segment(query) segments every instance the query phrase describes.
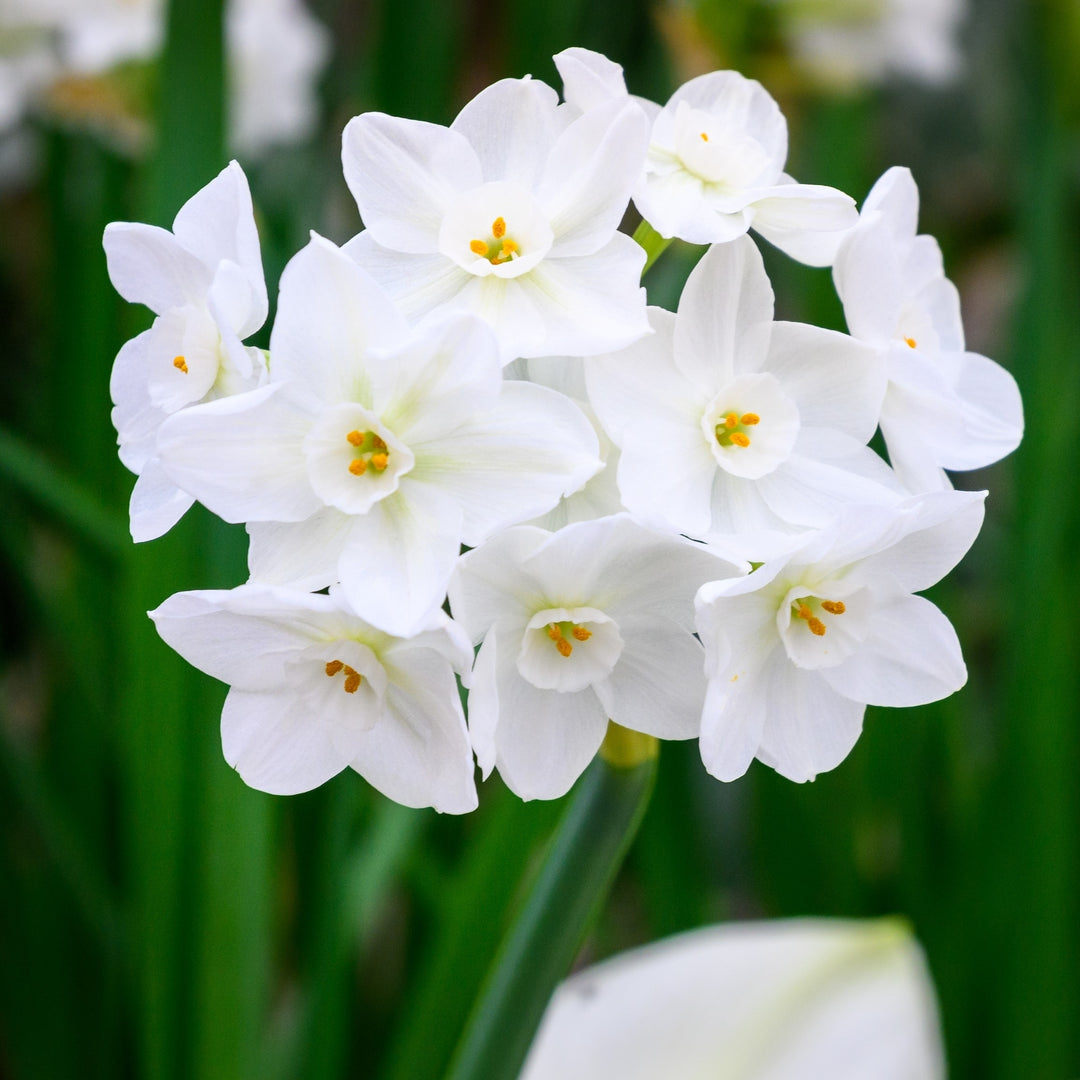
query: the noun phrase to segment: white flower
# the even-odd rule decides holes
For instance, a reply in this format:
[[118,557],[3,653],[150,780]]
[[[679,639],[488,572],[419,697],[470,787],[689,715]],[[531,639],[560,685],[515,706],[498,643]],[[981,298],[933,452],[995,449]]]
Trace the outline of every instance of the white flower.
[[623,347],[647,332],[644,291],[638,286],[645,252],[617,229],[644,156],[646,123],[638,108],[617,101],[582,114],[558,105],[555,91],[538,80],[502,80],[486,89],[464,108],[449,128],[370,112],[350,120],[343,135],[343,166],[367,229],[345,248],[380,281],[411,319],[446,310],[478,313],[495,329],[504,363],[521,356],[582,355]]
[[673,531],[738,547],[741,556],[758,561],[803,528],[824,525],[838,509],[852,501],[896,501],[895,482],[884,463],[864,445],[875,431],[884,385],[882,369],[872,351],[847,336],[808,325],[773,321],[773,296],[758,250],[748,237],[711,248],[690,275],[676,316],[660,309],[649,309],[655,334],[618,354],[586,360],[588,394],[602,424],[621,451],[617,478],[625,507],[643,519]]
[[157,450],[157,433],[168,416],[196,403],[214,400],[258,386],[266,377],[266,366],[262,353],[241,343],[265,322],[267,298],[249,188],[240,166],[234,161],[186,203],[176,216],[172,231],[140,223],[112,223],[106,227],[103,240],[112,284],[126,300],[147,305],[157,316],[151,328],[125,344],[116,358],[110,386],[122,463],[138,476],[130,506],[132,536],[138,541],[155,538],[170,529],[194,501],[171,482],[161,468]]
[[734,1080],[944,1080],[945,1066],[934,992],[922,953],[904,923],[895,919],[864,921],[797,919],[706,927],[625,952],[570,977],[554,992],[519,1080],[653,1080],[690,1077]]
[[917,235],[918,190],[908,169],[894,167],[879,179],[864,203],[860,221],[840,248],[833,274],[851,335],[873,346],[885,362],[889,381],[879,421],[894,469],[913,493],[950,486],[941,469],[966,470],[986,466],[1016,449],[1023,432],[1022,402],[1014,378],[1000,366],[984,356],[966,351],[957,289],[945,276],[938,242],[930,235]]
[[648,531],[625,514],[571,525],[553,534],[530,525],[507,530],[462,558],[449,587],[451,610],[477,643],[483,639],[470,685],[469,724],[471,740],[485,778],[496,765],[505,783],[523,798],[555,798],[566,792],[598,751],[610,719],[630,729],[668,739],[694,738],[704,692],[702,648],[692,634],[692,597],[702,583],[734,571],[732,566],[702,546]]
[[[797,183],[782,171],[787,157],[787,124],[775,101],[759,83],[731,70],[699,76],[680,87],[662,109],[642,99],[634,99],[652,124],[644,170],[632,194],[641,216],[664,238],[676,237],[695,244],[721,243],[735,239],[751,228],[794,258],[811,265],[830,265],[842,236],[857,221],[853,199],[835,188]],[[580,108],[597,108],[599,102],[613,103],[629,100],[619,67],[600,54],[577,48],[558,54],[554,60],[563,77],[566,100]]]
[[707,770],[722,781],[741,777],[755,756],[792,781],[807,781],[844,760],[860,734],[865,704],[902,707],[922,704],[948,696],[965,684],[966,672],[955,630],[937,607],[912,593],[928,588],[946,574],[969,548],[981,526],[985,493],[949,492],[931,493],[894,508],[853,507],[831,528],[811,535],[797,551],[766,562],[744,579],[708,583],[696,597],[697,626],[707,654],[708,693],[702,715],[700,749]]
[[440,611],[434,612],[415,636],[405,639],[383,633],[355,616],[341,598],[249,584],[232,590],[176,593],[150,614],[162,638],[194,666],[231,686],[220,718],[224,757],[250,786],[278,795],[309,791],[350,765],[383,794],[405,805],[462,814],[477,806],[472,759],[454,674],[467,672],[472,653],[463,631]]
[[264,581],[317,590],[338,580],[357,614],[388,632],[407,635],[439,605],[462,542],[473,547],[497,530],[542,513],[598,470],[596,437],[584,415],[564,396],[530,383],[504,382],[492,334],[480,320],[466,314],[436,322],[414,335],[374,280],[330,242],[315,235],[285,269],[271,344],[272,367],[269,385],[250,393],[190,409],[170,419],[158,439],[171,477],[226,521],[251,523],[251,574]]

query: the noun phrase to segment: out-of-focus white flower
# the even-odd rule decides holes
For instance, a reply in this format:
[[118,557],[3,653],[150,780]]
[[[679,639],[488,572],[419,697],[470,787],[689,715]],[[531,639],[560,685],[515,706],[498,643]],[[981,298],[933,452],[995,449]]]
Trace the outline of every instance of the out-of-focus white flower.
[[645,252],[617,229],[643,161],[647,124],[639,109],[627,102],[612,102],[584,113],[559,106],[556,93],[541,81],[505,79],[487,88],[462,110],[449,128],[370,112],[350,120],[343,137],[344,175],[359,207],[366,229],[345,248],[382,283],[411,319],[449,310],[478,313],[494,328],[503,360],[555,355],[581,356],[622,347],[648,332],[644,292],[638,284]]
[[508,786],[523,798],[557,798],[566,792],[598,751],[610,719],[629,729],[663,738],[684,739],[696,736],[704,687],[702,648],[692,633],[692,598],[702,583],[735,572],[736,568],[701,545],[648,531],[625,514],[571,525],[553,534],[530,525],[507,530],[461,558],[449,589],[451,610],[480,648],[470,686],[469,729],[477,759],[486,777],[495,766]]
[[504,381],[493,336],[481,319],[468,315],[449,316],[413,333],[375,282],[336,246],[316,235],[285,269],[271,344],[270,384],[251,393],[187,410],[163,427],[158,443],[170,477],[227,521],[251,523],[250,570],[260,580],[317,589],[339,581],[357,614],[390,633],[410,634],[441,602],[462,542],[473,547],[500,529],[543,513],[585,482],[600,466],[594,432],[584,415],[566,397],[534,384]]
[[865,201],[859,223],[841,246],[833,273],[851,335],[875,348],[885,365],[889,379],[879,422],[894,469],[913,493],[950,486],[942,470],[969,470],[995,462],[1018,447],[1023,431],[1022,401],[1014,378],[994,361],[966,350],[957,289],[945,276],[940,249],[934,237],[916,234],[919,196],[914,180],[906,168],[892,167],[878,180]]
[[956,634],[945,615],[927,599],[913,595],[939,581],[966,553],[982,525],[984,492],[948,492],[927,494],[894,508],[852,506],[830,528],[812,535],[794,552],[766,562],[745,578],[707,583],[696,597],[697,627],[706,650],[708,691],[702,715],[700,749],[707,770],[723,781],[743,776],[754,756],[793,781],[805,781],[840,764],[857,741],[866,704],[908,707],[944,698],[964,685],[967,676]]
[[112,373],[113,424],[117,428],[121,462],[139,477],[132,493],[130,511],[132,536],[138,541],[152,539],[169,530],[194,501],[165,476],[158,455],[157,436],[167,417],[199,402],[211,401],[254,388],[266,378],[266,363],[260,350],[242,344],[266,319],[268,303],[247,177],[234,161],[186,203],[176,216],[172,231],[140,223],[121,222],[107,225],[103,240],[111,283],[126,300],[147,305],[157,316],[151,328],[125,344],[117,356]]
[[230,0],[226,14],[230,101],[230,144],[239,154],[254,155],[274,144],[301,140],[313,129],[317,112],[315,83],[330,50],[326,28],[312,17],[301,0]]
[[249,584],[232,590],[177,593],[150,614],[162,638],[191,664],[231,686],[220,718],[224,757],[250,786],[278,795],[309,791],[350,765],[382,793],[405,805],[456,813],[471,811],[477,804],[470,747],[454,674],[467,672],[472,653],[463,631],[439,610],[433,613],[410,639],[382,633],[354,615],[340,595],[320,595]]
[[[695,244],[725,243],[753,229],[792,257],[811,265],[830,266],[843,233],[856,222],[855,201],[835,188],[797,183],[783,171],[787,155],[787,124],[776,103],[759,83],[731,70],[702,75],[681,86],[663,108],[634,98],[653,124],[643,173],[633,191],[634,203],[644,219],[664,238],[676,237]],[[603,55],[575,47],[555,56],[568,102],[580,108],[597,107],[596,102],[629,101],[620,69]]]
[[641,518],[661,527],[735,548],[741,556],[758,561],[807,527],[824,526],[839,509],[853,501],[896,502],[900,491],[886,465],[865,445],[876,428],[884,386],[883,369],[871,350],[845,335],[804,324],[773,322],[773,295],[757,247],[746,237],[711,248],[691,273],[675,316],[661,309],[649,308],[654,334],[620,353],[585,361],[589,398],[609,435],[621,451],[617,478],[625,507]]
[[955,37],[966,10],[965,0],[771,0],[796,60],[817,81],[825,86],[844,89],[881,81],[894,74],[937,85],[956,76],[962,64]]
[[572,976],[556,989],[519,1078],[526,1080],[863,1080],[942,1080],[945,1067],[935,995],[922,952],[904,922],[894,919],[863,921],[802,919],[714,926],[690,932],[623,953]]

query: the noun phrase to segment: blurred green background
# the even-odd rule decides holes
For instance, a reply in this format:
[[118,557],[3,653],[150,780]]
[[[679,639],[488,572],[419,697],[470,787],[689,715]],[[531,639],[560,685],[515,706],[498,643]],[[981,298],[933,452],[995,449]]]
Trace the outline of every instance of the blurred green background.
[[[167,45],[156,66],[122,82],[121,112],[152,124],[156,135],[138,154],[117,138],[116,100],[36,110],[37,169],[0,189],[0,346],[4,375],[0,409],[0,1078],[371,1078],[409,1080],[440,1075],[526,875],[561,811],[558,804],[523,804],[492,780],[481,787],[481,810],[460,820],[391,805],[350,772],[309,794],[281,800],[247,789],[221,758],[217,719],[225,689],[187,668],[160,643],[144,613],[177,589],[233,586],[244,578],[244,535],[196,509],[168,537],[137,548],[127,539],[126,504],[132,480],[116,459],[107,380],[117,348],[151,319],[117,298],[106,276],[100,233],[111,219],[162,223],[226,163],[220,0],[186,0],[169,11]],[[933,597],[956,623],[970,667],[970,684],[950,700],[918,710],[868,710],[865,735],[842,767],[798,787],[757,766],[728,786],[705,775],[694,743],[663,745],[658,783],[644,823],[586,952],[588,958],[721,918],[905,913],[926,949],[938,989],[952,1076],[1061,1078],[1080,1074],[1079,605],[1072,595],[1080,502],[1080,293],[1077,276],[1080,155],[1080,9],[1074,0],[980,0],[960,25],[961,74],[940,87],[902,79],[838,90],[812,82],[786,51],[781,4],[709,0],[316,0],[311,8],[332,31],[317,128],[305,142],[247,161],[272,298],[281,269],[313,228],[341,243],[360,227],[339,167],[340,129],[350,116],[369,108],[444,123],[489,81],[527,73],[557,84],[551,53],[577,43],[622,62],[631,91],[662,101],[687,77],[727,65],[763,80],[789,117],[792,174],[863,196],[886,166],[910,165],[923,192],[921,230],[937,235],[962,296],[970,347],[1003,362],[1021,383],[1029,429],[1020,451],[994,468],[956,478],[959,486],[991,489],[986,527],[970,556]],[[768,254],[780,315],[843,328],[829,275]],[[653,301],[672,307],[697,252],[673,247],[647,279]]]

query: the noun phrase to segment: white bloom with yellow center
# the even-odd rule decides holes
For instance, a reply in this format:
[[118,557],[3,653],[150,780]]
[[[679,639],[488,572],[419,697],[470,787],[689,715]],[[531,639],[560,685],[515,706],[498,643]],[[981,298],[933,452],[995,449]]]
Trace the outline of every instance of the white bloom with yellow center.
[[838,510],[852,501],[895,502],[900,490],[887,466],[865,444],[875,432],[884,386],[883,368],[872,350],[844,335],[807,325],[773,321],[773,296],[757,247],[746,237],[710,249],[689,277],[676,314],[649,308],[654,334],[620,353],[585,361],[590,402],[619,451],[618,481],[624,505],[640,518],[667,529],[719,543],[757,562],[803,529],[825,525]]
[[906,707],[938,700],[960,689],[967,677],[956,633],[940,609],[914,593],[930,587],[954,567],[973,542],[982,524],[984,493],[948,491],[921,496],[896,507],[851,507],[831,528],[812,534],[797,550],[764,563],[745,578],[707,583],[696,596],[697,625],[707,656],[708,692],[701,720],[700,749],[707,770],[723,781],[742,776],[755,756],[790,780],[807,781],[841,763],[860,735],[865,704]]
[[126,300],[147,305],[157,316],[151,328],[126,343],[116,357],[110,386],[121,461],[138,476],[130,502],[131,531],[135,541],[150,540],[165,533],[192,504],[193,499],[168,478],[161,466],[157,445],[158,432],[167,417],[188,407],[252,389],[266,380],[266,363],[261,350],[241,344],[265,322],[268,303],[249,189],[241,167],[234,161],[186,203],[175,217],[172,231],[140,223],[116,222],[106,226],[103,240],[111,283]]
[[508,786],[524,799],[558,797],[567,791],[599,749],[610,719],[627,728],[670,740],[695,737],[705,690],[702,647],[692,634],[693,594],[702,583],[737,570],[704,546],[648,530],[624,514],[570,525],[555,533],[527,525],[507,530],[462,557],[449,587],[451,610],[480,648],[470,686],[468,730],[485,777],[495,766]]
[[504,382],[493,336],[485,323],[470,314],[448,317],[414,333],[374,281],[335,245],[315,235],[285,269],[271,343],[272,367],[269,385],[249,393],[183,411],[165,425],[158,440],[168,474],[221,518],[250,524],[249,565],[254,579],[315,590],[339,581],[357,615],[391,633],[410,634],[441,602],[461,544],[475,546],[500,529],[545,512],[600,469],[595,433],[581,411],[562,394],[524,382]]
[[441,611],[434,612],[410,639],[390,636],[357,617],[339,594],[322,595],[250,584],[232,590],[176,593],[150,614],[162,638],[191,664],[231,686],[220,718],[224,757],[250,786],[275,794],[293,794],[314,788],[350,766],[383,794],[405,805],[461,814],[477,807],[471,753],[454,673],[466,674],[472,658],[466,634]]
[[644,157],[647,124],[637,108],[626,102],[613,102],[584,114],[559,105],[555,92],[541,81],[505,79],[487,88],[463,109],[449,128],[372,112],[351,119],[343,134],[343,167],[366,228],[345,249],[380,281],[410,319],[448,310],[477,313],[495,329],[504,363],[523,356],[582,355],[619,348],[648,332],[644,293],[638,284],[645,253],[617,229]]

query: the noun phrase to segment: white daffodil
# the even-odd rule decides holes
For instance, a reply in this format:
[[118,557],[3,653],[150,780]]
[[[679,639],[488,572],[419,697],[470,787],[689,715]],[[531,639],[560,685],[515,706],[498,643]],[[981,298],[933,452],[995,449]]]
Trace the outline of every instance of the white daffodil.
[[130,502],[131,531],[135,541],[150,540],[165,533],[193,503],[192,497],[179,489],[162,471],[157,446],[158,432],[168,416],[193,405],[249,390],[266,380],[266,363],[261,351],[241,343],[264,323],[267,312],[267,296],[249,189],[241,167],[234,161],[186,203],[176,216],[172,231],[140,223],[112,223],[106,227],[103,240],[112,284],[126,300],[147,305],[157,316],[151,328],[124,344],[115,361],[110,386],[121,461],[138,476]]
[[[724,243],[745,234],[750,227],[790,256],[813,266],[830,266],[844,232],[858,220],[853,199],[832,187],[799,184],[783,172],[787,154],[787,124],[775,101],[759,83],[731,70],[699,76],[680,87],[663,108],[641,99],[633,99],[652,124],[644,170],[633,191],[633,201],[644,219],[662,236],[700,244]],[[583,110],[629,100],[620,68],[601,54],[574,47],[554,57],[563,79],[566,101]]]
[[918,190],[908,169],[894,166],[879,179],[865,201],[859,223],[842,245],[832,272],[851,335],[873,347],[884,360],[889,381],[879,422],[894,469],[913,493],[950,486],[942,470],[968,470],[988,465],[1016,449],[1023,434],[1022,402],[1014,378],[993,360],[966,350],[957,289],[944,275],[941,251],[934,237],[917,234]]
[[449,128],[371,112],[350,120],[343,135],[343,170],[366,227],[345,249],[380,281],[410,319],[448,310],[474,312],[495,329],[504,363],[519,357],[589,354],[623,347],[647,332],[644,291],[638,285],[645,252],[617,229],[644,158],[647,125],[639,110],[628,102],[613,102],[583,114],[558,105],[556,92],[540,81],[503,80],[487,88],[463,109]]
[[659,1078],[741,1080],[943,1080],[945,1067],[935,995],[922,952],[902,920],[855,921],[799,919],[706,927],[622,953],[571,976],[555,991],[520,1075],[520,1080],[655,1080]]
[[390,636],[355,616],[339,594],[324,595],[250,584],[228,591],[198,591],[175,594],[150,614],[162,638],[192,665],[231,686],[220,718],[224,757],[250,786],[278,795],[311,790],[350,765],[380,792],[405,805],[461,814],[477,807],[471,752],[454,674],[467,672],[472,654],[465,633],[441,611],[434,612],[410,639]]
[[948,696],[965,684],[966,671],[955,631],[940,609],[915,594],[940,580],[968,550],[982,523],[984,493],[948,491],[916,497],[897,508],[853,507],[831,528],[810,536],[798,550],[765,563],[744,579],[708,583],[696,596],[697,626],[706,649],[709,686],[701,723],[700,750],[707,770],[723,781],[741,777],[755,757],[793,781],[807,781],[841,763],[859,738],[866,704],[901,707],[923,704]]
[[886,465],[866,445],[876,427],[884,385],[883,370],[872,350],[842,334],[807,325],[773,321],[773,295],[758,250],[748,237],[711,248],[690,275],[676,314],[649,308],[654,334],[618,354],[586,360],[588,396],[606,430],[621,452],[617,478],[625,507],[650,524],[736,548],[741,556],[758,562],[807,527],[821,526],[849,501],[896,502],[899,489]]
[[470,686],[469,733],[485,778],[496,765],[505,783],[523,798],[555,798],[565,793],[589,763],[602,743],[609,718],[629,729],[663,738],[682,739],[696,737],[704,688],[702,648],[692,634],[692,598],[703,582],[734,572],[736,568],[701,545],[652,532],[623,515],[572,524],[554,534],[529,525],[507,530],[462,558],[449,587],[451,611],[480,646]]
[[587,419],[566,397],[540,386],[504,381],[493,335],[482,321],[466,314],[444,319],[413,335],[377,283],[331,242],[316,236],[285,268],[271,344],[272,370],[269,384],[252,392],[183,411],[163,426],[158,442],[169,476],[226,521],[251,523],[250,568],[255,579],[315,590],[338,581],[359,616],[393,634],[411,634],[440,603],[462,543],[475,547],[497,530],[543,513],[599,469],[596,438]]

